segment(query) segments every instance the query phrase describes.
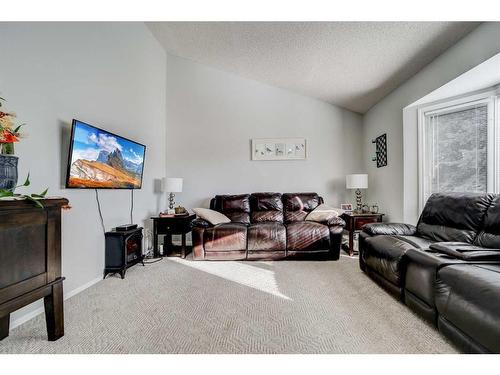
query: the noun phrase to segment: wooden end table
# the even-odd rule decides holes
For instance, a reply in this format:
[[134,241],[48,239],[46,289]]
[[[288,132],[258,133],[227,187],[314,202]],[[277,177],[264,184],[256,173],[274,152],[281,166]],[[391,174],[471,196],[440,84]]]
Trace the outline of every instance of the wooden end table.
[[354,236],[355,232],[361,231],[363,226],[370,223],[381,222],[384,214],[378,213],[361,213],[349,212],[341,215],[341,217],[346,223],[346,227],[343,229],[348,232],[349,237],[349,241],[348,246],[342,245],[343,249],[350,255],[348,256],[353,256],[355,252],[354,249]]
[[158,235],[165,235],[164,247],[163,252],[163,256],[171,255],[175,254],[176,247],[173,246],[172,239],[172,235],[177,234],[182,236],[180,251],[179,256],[184,259],[187,255],[186,236],[187,233],[191,232],[191,222],[196,218],[196,214],[191,214],[187,215],[183,215],[164,217],[150,217],[153,221],[153,245],[154,257],[159,257],[160,255],[158,244]]

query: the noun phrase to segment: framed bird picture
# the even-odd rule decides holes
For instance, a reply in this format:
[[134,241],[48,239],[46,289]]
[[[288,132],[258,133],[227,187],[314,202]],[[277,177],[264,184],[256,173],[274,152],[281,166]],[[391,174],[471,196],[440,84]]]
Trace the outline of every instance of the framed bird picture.
[[268,139],[251,139],[251,160],[257,161],[282,160],[306,160],[307,152],[306,138],[270,138]]

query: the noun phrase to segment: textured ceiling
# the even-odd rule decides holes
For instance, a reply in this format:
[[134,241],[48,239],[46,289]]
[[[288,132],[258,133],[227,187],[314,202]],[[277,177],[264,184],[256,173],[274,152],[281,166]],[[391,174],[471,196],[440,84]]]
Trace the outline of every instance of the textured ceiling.
[[480,24],[469,22],[155,22],[146,24],[168,52],[212,67],[326,101],[363,114],[372,106],[469,32]]

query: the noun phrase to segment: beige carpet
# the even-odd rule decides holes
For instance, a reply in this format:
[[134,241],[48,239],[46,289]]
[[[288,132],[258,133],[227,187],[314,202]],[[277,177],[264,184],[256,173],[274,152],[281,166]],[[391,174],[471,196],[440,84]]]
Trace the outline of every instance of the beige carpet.
[[99,283],[68,300],[65,305],[66,335],[56,342],[51,343],[46,340],[44,319],[42,315],[13,330],[8,338],[0,342],[0,353],[456,353],[455,349],[433,328],[425,323],[381,289],[359,270],[356,259],[341,256],[340,261],[220,262],[199,262],[170,258],[146,267],[136,266],[129,270],[125,280],[113,277]]

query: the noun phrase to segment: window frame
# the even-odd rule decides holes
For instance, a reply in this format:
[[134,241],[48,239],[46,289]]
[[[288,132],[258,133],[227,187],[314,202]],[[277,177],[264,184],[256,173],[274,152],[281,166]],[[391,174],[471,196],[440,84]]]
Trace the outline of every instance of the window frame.
[[487,192],[500,193],[500,94],[500,85],[489,89],[463,95],[459,97],[450,98],[427,104],[422,105],[418,107],[417,146],[418,144],[418,200],[419,213],[421,213],[427,200],[426,179],[428,175],[427,167],[429,164],[429,155],[426,151],[426,120],[429,116],[436,115],[442,115],[472,108],[483,104],[487,105],[488,118],[487,133],[488,140],[487,149]]

